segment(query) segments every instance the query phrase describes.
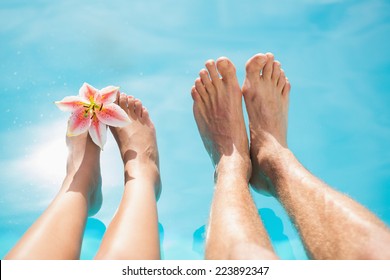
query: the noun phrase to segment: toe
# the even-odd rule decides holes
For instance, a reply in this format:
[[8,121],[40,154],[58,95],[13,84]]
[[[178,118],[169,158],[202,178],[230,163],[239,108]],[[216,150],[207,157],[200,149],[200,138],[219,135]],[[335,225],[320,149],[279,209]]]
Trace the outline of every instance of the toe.
[[119,103],[121,92],[119,91],[118,90],[115,101],[113,102],[118,105],[119,105]]
[[126,111],[124,112],[128,112],[128,106],[127,99],[127,95],[123,93],[121,93],[119,97],[119,106],[124,110]]
[[282,95],[287,98],[288,98],[291,88],[291,85],[288,79],[286,77],[286,82],[283,88]]
[[280,70],[280,75],[277,85],[278,90],[281,91],[282,91],[286,83],[286,78],[285,73],[283,69]]
[[191,95],[194,101],[197,102],[198,102],[202,100],[200,96],[195,87],[194,85],[191,90]]
[[213,90],[213,85],[211,80],[209,76],[209,74],[206,69],[202,69],[199,74],[200,77],[203,84],[207,90],[207,91],[211,92],[209,91]]
[[230,81],[228,80],[236,79],[236,70],[233,64],[229,59],[225,57],[222,57],[217,60],[216,64],[218,71],[221,75],[223,80]]
[[142,110],[142,102],[140,100],[136,99],[134,104],[135,110],[134,108],[135,115],[139,118],[141,118]]
[[148,108],[143,107],[142,110],[143,110],[142,114],[142,118],[146,120],[148,117],[149,119],[149,113],[147,109]]
[[267,53],[266,56],[267,56],[267,60],[266,65],[265,65],[263,70],[262,75],[264,79],[271,79],[272,74],[273,70],[274,56],[272,53]]
[[142,110],[141,115],[142,121],[143,123],[147,123],[147,122],[149,119],[149,113],[147,109],[148,108],[142,107]]
[[206,61],[205,65],[210,75],[211,80],[215,83],[216,83],[220,80],[218,72],[216,68],[216,64],[215,64],[214,60],[209,60],[207,61]]
[[271,79],[273,80],[275,85],[277,85],[281,74],[281,63],[278,61],[274,61],[273,66],[273,70]]
[[128,103],[128,110],[130,117],[134,119],[136,118],[135,111],[135,101],[136,99],[132,96],[128,96],[127,105]]
[[259,53],[261,54],[257,54],[248,60],[246,64],[246,76],[250,79],[259,78],[260,76],[260,74],[264,67],[267,61],[267,56],[263,54]]
[[207,100],[208,96],[208,94],[205,87],[202,82],[200,78],[197,78],[195,81],[195,87],[197,91],[203,100]]

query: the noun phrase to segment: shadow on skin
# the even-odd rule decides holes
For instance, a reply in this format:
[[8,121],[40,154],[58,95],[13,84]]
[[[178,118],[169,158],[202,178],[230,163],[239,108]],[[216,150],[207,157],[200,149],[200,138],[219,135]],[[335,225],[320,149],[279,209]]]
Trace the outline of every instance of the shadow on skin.
[[[129,162],[127,161],[134,160],[137,156],[137,152],[133,150],[129,150],[127,151],[126,151],[123,157],[123,159],[124,163]],[[130,175],[126,169],[125,174],[125,184],[129,181],[130,181],[136,178],[133,177],[131,176]]]

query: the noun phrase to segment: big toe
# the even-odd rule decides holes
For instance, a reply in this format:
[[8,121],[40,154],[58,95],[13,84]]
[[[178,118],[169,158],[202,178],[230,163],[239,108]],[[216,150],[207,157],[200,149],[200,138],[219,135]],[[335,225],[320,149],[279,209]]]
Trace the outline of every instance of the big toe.
[[117,103],[127,114],[128,112],[128,108],[127,95],[125,93],[121,93],[119,96],[119,97],[117,101],[119,103]]
[[264,54],[260,53],[258,54],[257,54],[248,60],[246,64],[246,77],[247,75],[248,79],[252,79],[259,78],[261,73],[263,69],[266,64],[267,60],[267,56]]
[[236,71],[235,67],[231,61],[227,58],[226,57],[222,57],[217,60],[216,64],[218,71],[221,75],[223,80],[227,80],[228,81],[234,79],[236,79]]

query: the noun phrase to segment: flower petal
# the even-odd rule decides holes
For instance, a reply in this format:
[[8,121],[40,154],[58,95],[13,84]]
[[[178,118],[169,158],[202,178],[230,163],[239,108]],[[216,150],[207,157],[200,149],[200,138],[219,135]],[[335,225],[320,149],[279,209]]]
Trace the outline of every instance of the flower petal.
[[82,107],[74,111],[70,117],[68,122],[68,126],[67,135],[70,136],[76,136],[88,131],[92,121],[91,118],[92,114],[89,110],[86,113],[85,108]]
[[112,86],[108,86],[100,90],[100,95],[98,99],[95,101],[99,104],[100,103],[107,104],[112,103],[116,100],[118,92],[119,92],[119,87]]
[[99,120],[95,115],[92,119],[91,125],[89,129],[89,133],[94,143],[100,147],[103,151],[103,148],[106,142],[107,138],[107,126],[101,122]]
[[80,89],[79,90],[79,95],[80,97],[85,99],[91,102],[95,100],[96,100],[98,94],[98,90],[87,83],[84,83]]
[[102,110],[96,110],[95,112],[98,119],[103,123],[110,126],[117,127],[123,127],[131,123],[130,119],[124,110],[119,106],[117,104],[111,103],[112,104],[105,105],[100,109]]
[[60,101],[56,101],[55,103],[60,110],[65,111],[72,111],[72,112],[82,107],[86,104],[84,99],[78,96],[67,96]]

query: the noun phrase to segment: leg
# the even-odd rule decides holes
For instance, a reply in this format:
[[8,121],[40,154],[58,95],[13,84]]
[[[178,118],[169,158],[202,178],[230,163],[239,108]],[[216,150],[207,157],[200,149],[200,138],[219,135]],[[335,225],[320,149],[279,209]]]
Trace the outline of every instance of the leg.
[[123,128],[110,128],[118,144],[124,164],[125,174],[125,184],[123,196],[118,209],[103,238],[101,246],[96,256],[97,259],[160,259],[160,253],[157,208],[156,202],[161,191],[161,185],[159,173],[158,156],[155,128],[149,117],[147,110],[143,107],[140,101],[121,93],[119,100],[119,104],[128,114],[133,123]]
[[93,143],[87,132],[75,137],[67,138],[67,143],[69,150],[69,154],[67,162],[67,174],[65,178],[61,189],[51,204],[32,226],[28,230],[21,239],[5,258],[8,259],[78,259],[80,255],[81,243],[87,216],[95,214],[100,208],[102,201],[101,192],[100,159],[100,148]]
[[351,259],[390,258],[390,232],[381,221],[361,205],[344,195],[332,189],[314,176],[302,166],[287,147],[287,121],[290,84],[278,62],[274,61],[273,54],[258,54],[250,59],[247,63],[247,75],[242,89],[250,122],[251,154],[253,171],[251,181],[252,186],[257,190],[265,191],[275,195],[284,206],[299,230],[308,253],[315,259]]
[[[194,100],[194,114],[202,140],[215,168],[215,190],[211,210],[210,219],[206,241],[206,258],[211,259],[269,259],[276,258],[264,227],[258,215],[257,210],[250,194],[248,185],[251,169],[249,155],[248,142],[242,110],[242,95],[237,80],[234,65],[226,58],[220,58],[216,64],[211,60],[206,63],[207,70],[201,70],[200,77],[195,81],[195,85],[192,89],[192,96]],[[220,79],[217,68],[222,77]]]

